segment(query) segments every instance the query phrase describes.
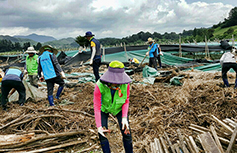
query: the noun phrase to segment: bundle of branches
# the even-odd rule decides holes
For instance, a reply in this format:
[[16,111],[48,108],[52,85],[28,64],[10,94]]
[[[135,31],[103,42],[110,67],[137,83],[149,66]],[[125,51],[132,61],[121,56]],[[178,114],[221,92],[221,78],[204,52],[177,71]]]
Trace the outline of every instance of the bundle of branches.
[[[5,152],[7,151],[12,152],[16,151],[29,152],[41,152],[51,150],[55,150],[61,149],[70,146],[79,144],[83,144],[90,141],[94,141],[96,133],[95,132],[91,132],[90,128],[94,128],[90,120],[95,116],[88,113],[81,111],[62,109],[59,107],[50,108],[46,109],[37,109],[30,107],[23,106],[18,109],[14,114],[5,118],[1,121],[1,125],[0,130],[1,130],[0,141],[0,152]],[[92,143],[97,144],[96,141]]]

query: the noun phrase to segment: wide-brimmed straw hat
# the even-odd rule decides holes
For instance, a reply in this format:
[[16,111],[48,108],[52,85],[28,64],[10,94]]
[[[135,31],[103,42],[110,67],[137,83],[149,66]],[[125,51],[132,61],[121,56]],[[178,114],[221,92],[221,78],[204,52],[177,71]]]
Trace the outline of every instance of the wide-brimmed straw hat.
[[90,37],[95,35],[91,33],[93,32],[89,31],[87,32],[86,32],[84,37]]
[[105,72],[100,78],[100,80],[106,82],[116,84],[126,84],[131,82],[132,81],[130,77],[125,73],[124,64],[122,62],[118,61],[112,61],[109,65],[108,71]]
[[147,42],[146,43],[154,42],[154,40],[153,39],[149,37]]
[[35,47],[28,47],[25,53],[34,53],[34,54],[38,52],[33,48]]
[[51,50],[56,56],[58,52],[58,50],[54,48],[50,45],[47,45],[43,46],[39,49],[40,55],[46,50]]

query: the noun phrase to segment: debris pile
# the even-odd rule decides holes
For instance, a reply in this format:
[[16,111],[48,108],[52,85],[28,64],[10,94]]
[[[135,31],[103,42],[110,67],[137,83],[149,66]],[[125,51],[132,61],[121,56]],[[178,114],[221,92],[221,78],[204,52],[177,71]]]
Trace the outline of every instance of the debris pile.
[[[162,69],[162,71],[172,72],[167,75],[155,77],[154,84],[145,84],[143,81],[142,72],[137,72],[130,76],[133,80],[130,87],[130,94],[129,117],[133,140],[134,152],[140,153],[158,152],[159,141],[163,152],[172,152],[172,150],[181,151],[185,152],[184,146],[190,152],[189,146],[195,143],[197,147],[191,149],[194,151],[205,152],[206,147],[204,146],[202,141],[207,137],[211,139],[215,130],[218,137],[226,140],[225,142],[219,139],[223,150],[227,149],[231,141],[231,137],[235,130],[234,126],[237,118],[237,94],[233,87],[233,83],[235,80],[235,74],[228,74],[229,80],[231,88],[222,88],[221,72],[209,73],[198,71],[177,71],[173,68]],[[25,105],[20,108],[18,104],[12,103],[8,103],[9,107],[9,112],[0,111],[0,134],[6,136],[19,135],[24,137],[5,145],[0,145],[0,151],[5,152],[28,151],[43,152],[43,150],[59,152],[68,151],[88,152],[93,151],[101,152],[97,130],[94,119],[93,100],[93,93],[95,84],[91,82],[83,83],[78,83],[76,78],[68,79],[68,83],[74,83],[74,86],[67,86],[63,92],[60,100],[55,102],[56,107],[48,107],[48,103],[47,99],[43,98],[37,101],[27,101]],[[112,152],[116,153],[123,152],[122,136],[118,127],[117,119],[111,115],[108,122],[112,132],[107,134],[110,144]],[[70,73],[76,72],[83,73],[92,72],[91,67],[83,66],[78,68],[74,68]],[[170,78],[183,76],[179,81],[183,84],[178,86],[170,84]],[[232,132],[228,131],[216,120],[218,119],[230,127]],[[237,150],[236,141],[233,141],[231,153]],[[63,100],[74,103],[66,105],[60,105]],[[106,70],[106,67],[102,67],[101,71]],[[218,148],[215,138],[213,139]],[[165,149],[164,144],[167,146]]]

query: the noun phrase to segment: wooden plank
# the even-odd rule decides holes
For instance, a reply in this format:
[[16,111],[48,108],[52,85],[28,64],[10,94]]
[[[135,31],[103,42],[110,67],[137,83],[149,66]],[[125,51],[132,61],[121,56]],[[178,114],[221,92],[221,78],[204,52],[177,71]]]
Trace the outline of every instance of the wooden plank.
[[161,135],[159,137],[162,145],[165,153],[169,153],[167,145],[165,141]]
[[196,153],[193,149],[189,139],[186,137],[184,138],[187,144],[187,146],[190,152],[192,153]]
[[195,153],[199,153],[199,150],[192,136],[189,136],[189,139],[192,145],[195,152]]
[[184,143],[183,136],[181,133],[180,129],[177,129],[178,137],[180,142],[180,146],[184,153],[189,153],[189,152],[186,147]]
[[201,130],[191,126],[189,126],[189,128],[195,131],[196,131],[201,134],[201,133],[205,133],[206,131]]
[[190,124],[190,126],[201,130],[207,132],[211,131],[207,128],[193,124]]
[[164,134],[166,138],[166,139],[168,142],[168,144],[171,149],[171,153],[175,153],[175,150],[171,142],[167,133],[165,131]]
[[82,143],[86,143],[87,140],[82,140],[84,141],[76,141],[63,144],[59,145],[46,148],[36,150],[28,151],[18,152],[21,153],[26,153],[24,152],[31,153],[39,153],[51,150],[58,149],[74,145]]
[[233,133],[233,131],[230,127],[220,120],[213,115],[211,115],[215,121],[219,123],[222,127],[226,129],[228,132]]
[[214,137],[216,143],[218,147],[221,152],[222,153],[224,153],[224,151],[218,137],[214,127],[211,125],[210,128],[211,132]]
[[155,143],[156,151],[159,153],[164,153],[162,149],[162,147],[159,139],[156,138],[154,139]]
[[150,144],[151,150],[152,153],[156,153],[156,151],[155,144],[151,142]]
[[180,149],[178,144],[176,144],[178,143],[174,144],[174,147],[177,153],[180,153]]
[[236,126],[233,133],[231,137],[230,143],[229,143],[226,153],[230,153],[230,152],[232,148],[234,143],[235,143],[237,136],[237,126]]
[[211,153],[221,153],[221,152],[217,146],[210,133],[208,132],[206,132],[206,133],[198,135],[198,137],[202,145],[204,150],[206,151],[204,152]]

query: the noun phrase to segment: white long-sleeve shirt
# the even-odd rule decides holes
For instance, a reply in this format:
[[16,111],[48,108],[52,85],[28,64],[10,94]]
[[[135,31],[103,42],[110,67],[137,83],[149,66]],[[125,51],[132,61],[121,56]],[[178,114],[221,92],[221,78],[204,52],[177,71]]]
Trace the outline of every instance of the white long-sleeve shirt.
[[236,63],[236,59],[235,55],[230,52],[227,52],[223,54],[220,60],[221,67],[223,64],[224,63]]

